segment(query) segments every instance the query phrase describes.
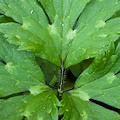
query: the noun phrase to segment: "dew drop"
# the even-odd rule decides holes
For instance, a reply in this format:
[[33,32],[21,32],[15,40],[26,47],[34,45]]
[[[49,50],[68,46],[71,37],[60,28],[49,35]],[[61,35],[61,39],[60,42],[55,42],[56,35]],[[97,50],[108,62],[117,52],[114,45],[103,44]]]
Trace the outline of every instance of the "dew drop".
[[31,10],[30,12],[32,15],[33,11],[33,10]]
[[62,24],[62,28],[64,25],[65,24]]

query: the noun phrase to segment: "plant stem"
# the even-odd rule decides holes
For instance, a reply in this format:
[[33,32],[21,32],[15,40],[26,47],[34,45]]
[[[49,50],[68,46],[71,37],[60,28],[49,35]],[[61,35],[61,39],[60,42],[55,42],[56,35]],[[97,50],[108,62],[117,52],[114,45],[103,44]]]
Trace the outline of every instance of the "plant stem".
[[64,78],[65,70],[63,62],[61,66],[61,70],[60,73],[61,71],[60,78],[59,86],[58,89],[59,95],[60,97],[63,92],[64,79],[66,78]]

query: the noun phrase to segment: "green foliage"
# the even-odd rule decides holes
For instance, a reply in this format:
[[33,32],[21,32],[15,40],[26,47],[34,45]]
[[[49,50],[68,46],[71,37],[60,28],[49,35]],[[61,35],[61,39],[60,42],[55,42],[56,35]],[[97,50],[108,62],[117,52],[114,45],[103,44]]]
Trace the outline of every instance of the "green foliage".
[[[3,120],[66,120],[120,120],[120,97],[119,93],[120,89],[120,38],[120,0],[0,0],[0,119]],[[72,75],[70,77],[68,73]]]

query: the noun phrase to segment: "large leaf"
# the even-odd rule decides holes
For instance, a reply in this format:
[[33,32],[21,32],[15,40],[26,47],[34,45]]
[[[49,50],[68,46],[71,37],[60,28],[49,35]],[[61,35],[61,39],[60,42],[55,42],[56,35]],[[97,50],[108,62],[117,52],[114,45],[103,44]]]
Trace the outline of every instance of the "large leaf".
[[0,119],[4,120],[8,119],[9,120],[14,119],[21,120],[24,116],[29,119],[32,120],[34,119],[39,120],[41,116],[42,118],[40,119],[45,119],[56,120],[58,117],[58,110],[57,106],[60,105],[58,100],[56,97],[56,92],[52,90],[48,87],[45,85],[45,81],[44,76],[40,68],[36,63],[34,55],[30,52],[22,51],[18,51],[16,47],[7,43],[0,35],[0,112]]
[[0,118],[3,120],[10,120],[12,119],[21,120],[25,118],[27,118],[29,120],[48,120],[46,119],[53,120],[57,120],[58,118],[58,110],[57,106],[61,105],[60,104],[53,91],[45,91],[35,96],[33,95],[25,95],[12,98],[10,98],[6,100],[0,100]]
[[[36,0],[31,1],[29,0],[18,0],[20,1],[12,0],[5,0],[0,2],[0,6],[5,15],[13,18],[16,22],[8,23],[0,25],[0,31],[3,32],[8,39],[9,42],[19,45],[19,49],[25,49],[30,50],[34,52],[39,56],[59,66],[64,62],[66,68],[72,65],[76,64],[85,59],[91,58],[96,56],[100,51],[102,49],[112,41],[116,41],[119,36],[118,33],[120,33],[120,19],[112,17],[120,7],[120,3],[119,0],[91,0],[93,1],[87,0],[60,0],[62,1],[56,0],[39,0],[39,2]],[[111,17],[115,19],[110,19]]]
[[[17,1],[15,0],[13,3],[13,0],[5,0],[7,1],[0,2],[0,6],[1,8],[5,13],[5,15],[12,17],[17,23],[9,23],[1,25],[0,31],[4,32],[6,34],[6,38],[8,35],[9,42],[11,42],[20,45],[20,48],[18,49],[26,49],[31,50],[35,52],[38,52],[42,58],[47,59],[52,62],[58,65],[60,65],[59,51],[57,50],[55,46],[56,46],[50,35],[49,31],[45,28],[48,28],[48,22],[46,17],[43,11],[39,6],[36,1],[36,0],[31,1],[29,0],[25,1],[23,0]],[[7,30],[6,28],[7,26]],[[52,53],[52,57],[51,55]]]
[[75,91],[71,94],[67,93],[63,95],[62,100],[63,98],[62,102],[63,106],[61,108],[59,112],[60,115],[64,114],[63,118],[61,119],[64,120],[105,120],[103,119],[107,120],[111,120],[113,119],[118,120],[120,119],[120,115],[117,113],[110,110],[106,109],[103,107],[99,105],[94,104],[96,103],[91,103],[89,100],[90,96],[88,96],[88,94],[83,91],[79,91],[79,93],[75,93]]
[[[120,119],[120,115],[116,112],[119,112],[120,110],[120,97],[119,93],[120,89],[120,74],[118,73],[120,70],[120,44],[118,43],[116,50],[114,50],[114,46],[112,43],[107,52],[102,51],[102,53],[97,57],[95,59],[91,65],[79,76],[75,84],[75,89],[67,93],[65,93],[63,94],[62,105],[64,105],[60,108],[60,112],[61,116],[62,114],[64,115],[63,120],[71,120],[75,119],[92,120],[90,119],[100,120],[102,119],[111,120],[113,119],[118,120]],[[98,101],[92,103],[91,101]]]

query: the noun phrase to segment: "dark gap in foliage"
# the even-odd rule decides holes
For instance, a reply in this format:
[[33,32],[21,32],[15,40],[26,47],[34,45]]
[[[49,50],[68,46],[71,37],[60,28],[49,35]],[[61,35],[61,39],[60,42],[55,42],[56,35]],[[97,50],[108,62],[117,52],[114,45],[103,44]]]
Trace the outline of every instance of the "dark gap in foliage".
[[76,20],[72,28],[72,30],[75,30],[77,26],[79,18],[80,18],[81,14],[80,12],[80,14]]
[[120,109],[114,107],[100,101],[96,100],[95,100],[91,98],[90,100],[89,98],[90,101],[105,108],[113,111],[118,113],[119,115],[120,113]]
[[[4,23],[13,22],[18,23],[10,17],[8,17],[4,15],[0,15],[0,23]],[[19,22],[18,24],[20,24]]]
[[116,18],[120,16],[120,11],[119,9],[116,13],[115,11],[115,14],[106,20],[104,21],[106,22],[112,19]]
[[23,24],[16,21],[11,17],[9,17],[3,14],[0,14],[0,23],[7,23],[12,22],[16,23],[20,25],[21,25]]
[[105,20],[105,22],[107,22],[112,18],[107,18],[109,19]]
[[119,17],[120,17],[120,10],[119,10],[117,11],[116,11],[114,15],[108,19],[113,19]]
[[[88,2],[84,9],[83,10],[79,15],[74,24],[72,28],[74,30],[77,28],[79,19],[82,14],[82,12],[83,14],[85,10],[87,5],[88,5],[92,2]],[[79,26],[80,26],[80,25],[79,24]]]
[[25,95],[30,93],[30,91],[26,90],[27,91],[23,91],[21,92],[15,93],[2,97],[0,97],[0,99],[4,99],[5,100],[13,97]]
[[27,119],[24,115],[22,119],[23,120],[27,120]]
[[74,85],[75,82],[77,78],[74,76],[70,70],[71,69],[67,70],[66,74],[66,78],[64,82],[64,87],[63,85],[64,89],[64,90],[68,90],[73,89]]
[[55,85],[57,81],[58,71],[59,67],[54,64],[50,63],[50,62],[39,57],[36,57],[36,62],[37,62],[45,77],[46,84],[48,84],[52,86],[54,86]]
[[41,2],[37,0],[37,2],[39,5],[43,10],[45,14],[49,24],[51,25],[52,23],[45,9],[41,3]]
[[120,71],[119,71],[114,75],[116,75],[120,74]]
[[67,89],[62,92],[68,92],[75,89],[74,87]]
[[53,89],[54,90],[58,89],[57,88],[56,86],[53,86],[46,82],[46,85]]
[[66,74],[65,77],[66,75],[64,86],[64,91],[68,91],[74,89],[74,86],[75,82],[81,73],[89,67],[92,62],[93,62],[94,58],[92,58],[84,60],[78,64],[75,65],[70,67],[67,71],[66,69]]
[[2,13],[0,13],[0,15],[5,15]]
[[0,57],[0,63],[3,63],[1,64],[6,65],[6,62],[2,59]]
[[[58,91],[57,97],[60,102],[62,99],[62,92],[61,95]],[[58,109],[60,108],[59,106]]]
[[76,78],[84,71],[90,66],[94,59],[95,58],[91,58],[84,60],[81,62],[77,64],[70,67],[70,69],[72,73]]
[[115,49],[118,45],[119,42],[120,44],[120,38],[118,39],[114,42],[115,46]]
[[59,115],[58,120],[62,120],[63,116],[64,115]]

